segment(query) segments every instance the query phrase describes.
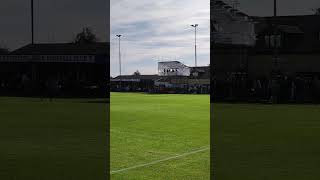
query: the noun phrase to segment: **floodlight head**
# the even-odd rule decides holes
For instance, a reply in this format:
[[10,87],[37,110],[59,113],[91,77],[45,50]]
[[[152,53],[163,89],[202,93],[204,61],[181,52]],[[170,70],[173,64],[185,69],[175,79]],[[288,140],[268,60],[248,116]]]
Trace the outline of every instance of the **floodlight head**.
[[116,35],[117,37],[121,37],[123,35]]
[[199,25],[197,24],[195,24],[190,26],[194,27],[197,27]]

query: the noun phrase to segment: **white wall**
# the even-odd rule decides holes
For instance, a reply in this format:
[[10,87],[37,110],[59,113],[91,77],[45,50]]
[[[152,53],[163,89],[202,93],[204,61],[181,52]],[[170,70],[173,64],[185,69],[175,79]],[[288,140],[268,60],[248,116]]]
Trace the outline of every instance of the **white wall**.
[[179,62],[175,61],[171,61],[167,62],[159,62],[158,65],[158,75],[161,76],[190,76],[190,68],[187,66]]

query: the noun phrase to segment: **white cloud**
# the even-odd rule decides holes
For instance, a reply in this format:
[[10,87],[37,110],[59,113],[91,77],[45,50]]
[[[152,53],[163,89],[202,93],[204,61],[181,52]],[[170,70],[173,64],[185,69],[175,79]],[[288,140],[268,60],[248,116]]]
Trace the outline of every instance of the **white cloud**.
[[118,40],[115,34],[122,34],[121,47],[123,67],[123,74],[132,74],[135,70],[139,70],[143,74],[153,74],[157,73],[157,61],[162,60],[179,60],[190,65],[194,65],[194,29],[189,25],[195,23],[199,24],[198,31],[198,65],[206,65],[210,63],[209,55],[210,53],[210,36],[209,32],[210,10],[210,4],[209,0],[183,0],[179,1],[175,0],[141,0],[137,1],[127,0],[111,0],[111,75],[115,76],[119,74],[118,56]]

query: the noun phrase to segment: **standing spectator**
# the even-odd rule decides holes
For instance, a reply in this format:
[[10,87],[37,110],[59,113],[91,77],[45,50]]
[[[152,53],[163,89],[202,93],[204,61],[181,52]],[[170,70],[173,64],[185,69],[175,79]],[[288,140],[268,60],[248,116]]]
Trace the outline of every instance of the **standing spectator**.
[[278,103],[280,88],[279,80],[278,79],[275,79],[271,80],[271,102],[274,103]]
[[56,94],[57,90],[57,81],[53,78],[49,78],[47,86],[48,92],[48,97],[50,101],[52,101]]
[[296,101],[300,103],[302,103],[304,100],[304,94],[305,84],[303,79],[299,76],[298,76],[295,81],[296,87]]

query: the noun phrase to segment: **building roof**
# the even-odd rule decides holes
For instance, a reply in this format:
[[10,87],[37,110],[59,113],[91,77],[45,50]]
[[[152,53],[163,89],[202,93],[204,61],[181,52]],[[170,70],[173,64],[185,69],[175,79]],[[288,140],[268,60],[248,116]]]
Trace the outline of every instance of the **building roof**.
[[197,78],[182,76],[170,76],[168,77],[162,77],[156,81],[158,82],[156,83],[165,83],[174,84],[179,85],[177,84],[184,85],[209,85],[210,83],[210,78]]
[[107,55],[109,51],[109,44],[107,43],[99,43],[85,44],[63,43],[55,43],[51,44],[29,44],[25,46],[11,52],[10,55]]
[[186,76],[162,76],[156,81],[159,82],[167,82],[178,81],[182,81],[180,82],[188,80],[190,77]]
[[201,66],[199,67],[191,67],[191,74],[196,73],[198,73],[198,75],[193,78],[208,79],[210,79],[210,66]]
[[120,80],[123,79],[132,79],[147,80],[155,80],[159,78],[159,76],[157,75],[120,75],[122,76],[118,76],[112,79],[114,81]]
[[209,71],[210,73],[210,66],[198,66],[196,67],[191,67],[192,69],[192,71],[203,72],[208,72]]
[[165,63],[163,64],[170,63],[182,63],[179,61],[162,61],[157,63]]
[[241,16],[245,16],[248,17],[248,15],[246,13],[242,12],[237,12],[236,14]]

